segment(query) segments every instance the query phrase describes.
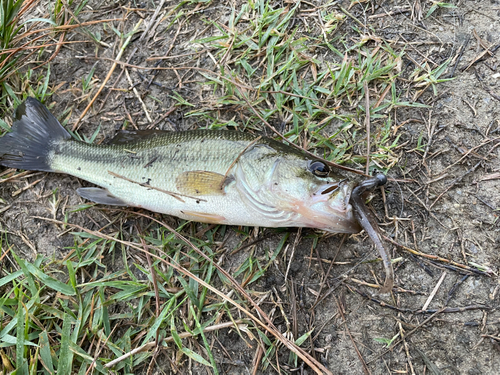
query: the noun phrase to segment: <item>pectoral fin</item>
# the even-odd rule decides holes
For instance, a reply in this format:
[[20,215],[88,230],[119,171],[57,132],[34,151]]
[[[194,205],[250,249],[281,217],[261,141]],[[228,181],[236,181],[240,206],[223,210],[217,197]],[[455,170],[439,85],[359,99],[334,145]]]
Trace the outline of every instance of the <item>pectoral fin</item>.
[[225,193],[224,188],[226,184],[227,177],[219,173],[206,171],[188,171],[179,175],[176,180],[176,186],[178,191],[183,194],[193,196],[216,195],[224,195]]
[[107,205],[128,206],[124,201],[114,196],[105,189],[93,187],[89,187],[87,188],[81,188],[77,189],[77,193],[83,198],[90,200],[94,202]]

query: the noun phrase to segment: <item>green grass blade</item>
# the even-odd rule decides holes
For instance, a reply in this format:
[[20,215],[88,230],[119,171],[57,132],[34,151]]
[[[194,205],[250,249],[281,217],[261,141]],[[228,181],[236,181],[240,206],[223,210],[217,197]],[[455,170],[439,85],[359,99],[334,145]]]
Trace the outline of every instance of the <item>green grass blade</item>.
[[72,370],[73,353],[70,349],[70,336],[72,320],[70,315],[66,313],[64,315],[63,325],[61,333],[61,337],[59,355],[58,362],[57,375],[70,375]]
[[28,282],[28,284],[29,290],[32,296],[34,296],[38,294],[38,289],[36,286],[32,276],[28,269],[26,264],[24,260],[20,258],[13,252],[11,253],[20,267],[24,274]]
[[73,342],[69,342],[71,352],[82,358],[83,360],[89,364],[93,363],[93,366],[100,372],[104,374],[109,374],[109,370],[106,370],[101,361],[95,359],[83,350],[83,349]]
[[0,287],[12,281],[13,280],[17,279],[24,274],[22,270],[21,270],[14,272],[11,274],[0,279]]
[[25,321],[24,306],[22,302],[22,297],[21,290],[18,290],[18,308],[16,316],[17,320],[16,337],[16,367],[20,373],[28,373],[21,370],[25,361]]
[[[211,363],[206,360],[200,355],[198,353],[194,352],[190,349],[185,347],[182,347],[181,350],[183,353],[192,359],[206,366],[211,367],[212,367]],[[214,366],[213,368],[215,373],[218,374]]]
[[191,313],[195,320],[196,326],[202,338],[204,345],[209,357],[210,361],[210,365],[213,369],[215,375],[219,374],[214,357],[213,356],[210,346],[203,331],[203,329],[198,319],[194,310],[193,306],[191,305],[190,307]]
[[99,291],[99,296],[101,303],[102,318],[102,322],[104,329],[105,335],[108,336],[111,334],[111,325],[110,325],[106,298],[104,294],[104,288],[100,286]]
[[39,337],[40,353],[40,358],[43,366],[50,374],[54,373],[54,367],[51,354],[51,349],[46,329],[40,333]]
[[143,341],[143,344],[147,343],[151,338],[156,336],[156,333],[160,326],[170,315],[172,313],[176,310],[171,308],[175,304],[176,298],[171,298],[168,302],[164,307],[158,318],[156,318],[155,322],[149,329],[149,331]]
[[47,275],[39,269],[29,263],[26,263],[26,267],[29,272],[38,279],[45,285],[58,292],[65,295],[72,296],[76,294],[76,293],[72,286],[63,283]]

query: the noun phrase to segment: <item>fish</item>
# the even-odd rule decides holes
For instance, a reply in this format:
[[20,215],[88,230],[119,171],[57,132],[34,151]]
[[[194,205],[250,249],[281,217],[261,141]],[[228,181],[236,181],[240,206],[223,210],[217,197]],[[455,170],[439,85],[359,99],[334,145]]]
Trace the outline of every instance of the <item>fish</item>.
[[387,183],[384,173],[360,182],[345,176],[322,160],[286,144],[270,138],[239,131],[220,130],[162,131],[121,131],[107,144],[91,144],[74,139],[44,105],[34,98],[29,97],[16,109],[12,129],[0,138],[0,165],[12,168],[69,174],[98,186],[78,188],[77,193],[83,198],[103,205],[137,207],[191,221],[228,225],[267,227],[301,227],[321,229],[327,232],[353,234],[364,229],[381,255],[386,275],[385,282],[380,293],[391,292],[394,282],[394,274],[389,256],[382,243],[382,238],[376,220],[364,204],[363,193]]
[[192,221],[227,225],[269,227],[299,227],[314,228],[334,233],[358,233],[362,229],[350,203],[352,192],[357,183],[323,161],[286,144],[270,138],[240,131],[222,130],[158,131],[121,131],[107,144],[91,144],[74,139],[45,106],[36,99],[29,97],[16,109],[12,129],[0,138],[0,165],[12,168],[69,174],[96,186],[77,188],[77,192],[82,198],[104,205],[136,207]]

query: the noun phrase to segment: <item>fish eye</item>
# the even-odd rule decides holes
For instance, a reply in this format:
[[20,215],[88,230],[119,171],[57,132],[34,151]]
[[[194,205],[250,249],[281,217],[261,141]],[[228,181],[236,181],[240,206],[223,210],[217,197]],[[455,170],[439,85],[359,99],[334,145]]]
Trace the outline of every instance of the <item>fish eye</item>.
[[310,172],[319,177],[327,177],[330,171],[330,168],[324,163],[320,161],[312,161],[311,163],[310,161],[308,168]]

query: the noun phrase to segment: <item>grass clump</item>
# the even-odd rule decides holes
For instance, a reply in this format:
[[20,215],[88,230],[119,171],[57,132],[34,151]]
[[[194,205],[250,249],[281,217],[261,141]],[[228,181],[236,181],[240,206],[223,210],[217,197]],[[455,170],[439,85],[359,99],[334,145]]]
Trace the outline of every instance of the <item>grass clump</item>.
[[[191,110],[190,115],[204,117],[215,127],[228,126],[238,126],[263,131],[262,122],[256,113],[279,129],[290,142],[307,145],[307,149],[314,149],[325,158],[337,164],[366,162],[366,138],[364,122],[369,113],[372,128],[376,131],[371,132],[370,168],[387,171],[398,159],[389,151],[397,146],[397,139],[388,139],[386,130],[391,123],[391,112],[402,107],[422,107],[422,104],[401,100],[395,84],[401,73],[403,51],[395,52],[389,44],[380,38],[353,27],[349,35],[336,35],[335,30],[343,21],[345,16],[332,12],[323,11],[323,18],[326,23],[318,34],[310,37],[311,31],[296,23],[299,4],[273,8],[270,2],[261,1],[242,5],[240,9],[232,9],[227,28],[215,21],[207,20],[215,35],[197,39],[190,43],[196,48],[203,47],[214,51],[218,76],[202,72],[214,89],[214,108],[233,108],[247,118],[244,124],[237,125],[231,120],[225,122],[215,121],[207,108]],[[366,108],[365,95],[370,97],[370,107]]]

